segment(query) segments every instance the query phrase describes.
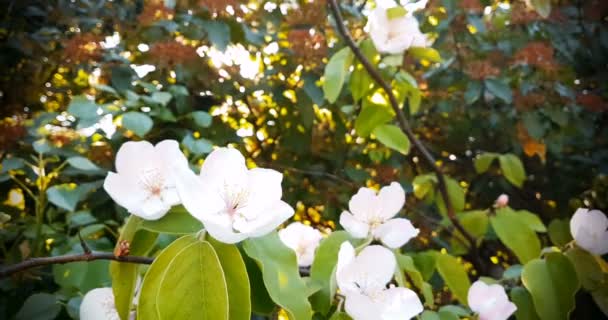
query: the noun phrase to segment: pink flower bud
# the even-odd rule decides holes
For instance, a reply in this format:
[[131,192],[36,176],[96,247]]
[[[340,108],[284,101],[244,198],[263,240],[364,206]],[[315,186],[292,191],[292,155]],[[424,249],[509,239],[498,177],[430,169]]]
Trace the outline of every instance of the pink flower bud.
[[495,203],[495,207],[500,208],[506,207],[508,204],[509,200],[509,196],[506,194],[502,194],[496,199]]

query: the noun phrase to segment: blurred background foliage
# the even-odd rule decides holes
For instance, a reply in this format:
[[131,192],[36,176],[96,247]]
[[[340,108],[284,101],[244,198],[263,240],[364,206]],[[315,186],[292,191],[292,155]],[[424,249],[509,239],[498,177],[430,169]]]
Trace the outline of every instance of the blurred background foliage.
[[[335,32],[324,1],[169,0],[163,1],[124,0],[2,1],[0,29],[0,116],[0,246],[3,265],[35,256],[56,255],[79,251],[78,231],[95,250],[112,250],[127,212],[113,203],[100,186],[107,171],[113,170],[114,153],[124,141],[177,139],[196,169],[214,146],[233,145],[248,155],[248,165],[274,168],[284,173],[284,199],[296,208],[295,218],[328,231],[336,228],[336,219],[359,186],[378,187],[397,180],[410,192],[416,191],[414,181],[430,171],[415,149],[406,156],[382,145],[374,136],[360,136],[355,129],[357,116],[363,103],[387,105],[381,95],[352,99],[358,85],[371,83],[354,70],[334,104],[325,100],[321,87],[327,59],[343,46]],[[442,60],[437,62],[408,55],[389,56],[378,62],[383,73],[398,88],[413,83],[417,89],[409,92],[408,110],[415,132],[435,156],[441,169],[452,178],[462,197],[460,211],[490,207],[501,192],[510,195],[510,206],[536,213],[550,229],[564,228],[573,211],[582,205],[608,211],[608,25],[608,1],[553,0],[548,19],[529,9],[524,1],[466,0],[431,0],[425,9],[417,13],[423,31],[432,35]],[[20,274],[16,278],[0,280],[0,318],[11,318],[33,292],[48,292],[36,296],[36,303],[46,307],[45,316],[76,317],[81,295],[91,288],[109,285],[108,262],[100,261],[65,270],[62,266]],[[422,192],[420,199],[409,193],[405,213],[423,232],[409,247],[456,251],[453,235],[433,201]],[[475,170],[474,159],[484,152],[516,155],[524,163],[526,179],[521,188],[505,179],[497,162],[485,170]],[[366,38],[364,15],[374,3],[354,0],[341,3],[352,35],[358,40]],[[491,233],[480,249],[492,272],[507,268],[515,259]],[[591,302],[581,303],[574,314],[598,307]],[[156,246],[166,246],[172,238],[163,234]],[[437,292],[437,301],[450,300],[447,292]],[[465,256],[462,262],[474,274]]]

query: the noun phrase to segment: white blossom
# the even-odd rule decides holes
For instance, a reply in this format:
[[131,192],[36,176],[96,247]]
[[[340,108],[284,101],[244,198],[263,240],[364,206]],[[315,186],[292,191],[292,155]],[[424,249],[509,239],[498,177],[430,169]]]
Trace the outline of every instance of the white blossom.
[[411,319],[423,311],[423,306],[419,298],[412,290],[401,287],[387,286],[393,277],[396,270],[396,260],[394,254],[383,246],[374,245],[366,247],[355,257],[355,250],[349,242],[344,242],[339,249],[336,278],[341,294],[345,296],[345,311],[355,320],[394,320]]
[[368,27],[371,38],[377,50],[382,53],[399,54],[411,47],[428,47],[431,43],[427,36],[420,31],[417,19],[412,15],[413,11],[424,8],[426,1],[422,1],[405,6],[404,8],[406,12],[404,16],[390,18],[386,10],[394,8],[398,5],[393,1],[383,1],[383,3],[375,8],[370,14],[368,18]]
[[603,255],[608,253],[608,219],[602,211],[596,210],[590,210],[583,208],[579,208],[570,220],[570,230],[573,237],[578,246],[596,255]]
[[[79,316],[81,320],[118,320],[120,319],[116,308],[112,288],[96,288],[86,293],[80,305]],[[130,320],[135,320],[135,312],[132,312],[129,317]]]
[[479,320],[507,320],[517,309],[516,305],[509,300],[503,287],[497,284],[487,285],[483,281],[479,280],[473,283],[468,292],[468,303],[471,309],[472,310],[479,315]]
[[391,248],[397,248],[402,246],[412,238],[418,235],[419,230],[415,228],[408,219],[402,218],[392,218],[399,213],[405,202],[405,193],[402,187],[397,182],[393,182],[388,186],[383,187],[377,195],[374,190],[367,188],[360,188],[358,192],[349,201],[349,211],[342,212],[340,219],[340,224],[355,238],[365,238],[371,236],[382,241],[383,244]]
[[301,266],[310,266],[314,259],[315,251],[323,237],[319,230],[307,225],[305,225],[299,222],[294,222],[285,228],[280,230],[278,234],[282,242],[288,247],[294,250],[296,254],[298,263]]
[[244,158],[238,150],[227,148],[220,148],[213,151],[205,160],[198,176],[188,169],[182,169],[174,171],[178,176],[177,187],[184,206],[192,215],[203,223],[207,232],[216,239],[225,243],[235,243],[250,237],[258,237],[269,233],[294,214],[293,208],[282,200],[282,174],[272,169],[255,168],[248,170]]
[[146,141],[123,143],[116,156],[116,173],[109,172],[104,182],[104,188],[114,201],[135,215],[147,220],[157,220],[166,214],[172,206],[179,204],[180,200],[175,185],[174,175],[171,169],[177,167],[188,168],[187,160],[180,150],[178,142],[173,140],[165,140],[154,146]]

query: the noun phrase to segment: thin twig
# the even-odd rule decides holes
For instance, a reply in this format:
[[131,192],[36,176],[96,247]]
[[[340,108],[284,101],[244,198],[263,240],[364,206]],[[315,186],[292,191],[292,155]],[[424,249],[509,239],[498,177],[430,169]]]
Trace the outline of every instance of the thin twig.
[[56,264],[64,264],[72,262],[87,262],[97,260],[111,260],[119,262],[142,264],[151,264],[154,260],[153,258],[137,256],[116,256],[112,253],[106,252],[92,252],[88,253],[76,254],[51,257],[31,258],[16,264],[10,265],[0,269],[0,278],[8,277],[13,274],[37,267]]
[[448,193],[444,175],[440,169],[436,164],[435,158],[415,135],[403,111],[402,111],[390,85],[383,79],[381,75],[366,57],[362,53],[346,28],[338,5],[336,0],[329,0],[330,9],[335,20],[337,30],[348,46],[370,75],[379,86],[384,90],[388,97],[391,105],[397,116],[397,120],[400,128],[413,144],[436,174],[438,182],[438,187],[447,209],[448,217],[456,229],[458,229],[465,237],[469,243],[469,247],[476,258],[478,258],[476,243],[475,239],[460,223],[457,218],[451,201]]

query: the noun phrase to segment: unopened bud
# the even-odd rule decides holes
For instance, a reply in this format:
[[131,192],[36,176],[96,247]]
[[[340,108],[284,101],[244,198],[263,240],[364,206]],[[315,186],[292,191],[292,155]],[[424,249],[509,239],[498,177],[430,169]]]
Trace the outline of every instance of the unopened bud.
[[505,194],[502,194],[496,199],[495,203],[495,207],[498,208],[502,208],[507,206],[509,201],[509,196]]

